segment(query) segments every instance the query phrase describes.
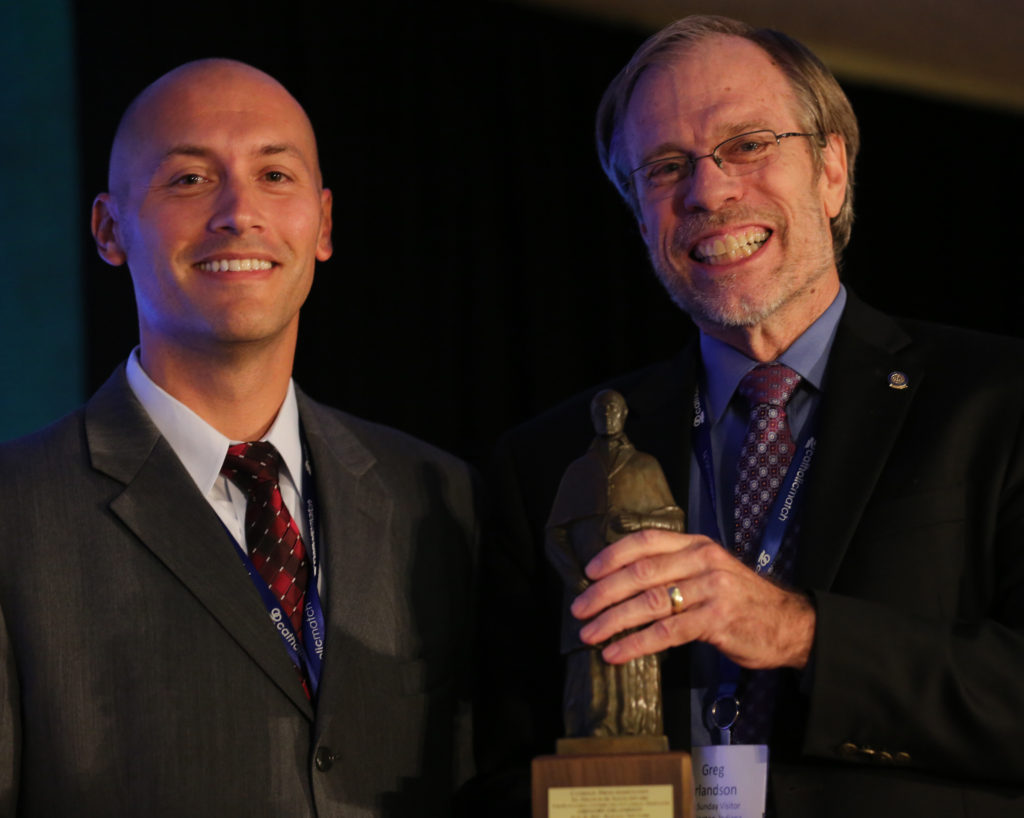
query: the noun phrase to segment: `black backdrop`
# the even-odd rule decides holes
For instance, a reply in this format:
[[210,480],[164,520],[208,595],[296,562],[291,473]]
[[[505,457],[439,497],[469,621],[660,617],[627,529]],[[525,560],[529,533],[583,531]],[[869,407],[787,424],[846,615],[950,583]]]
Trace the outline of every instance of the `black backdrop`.
[[[296,379],[312,396],[361,415],[395,425],[480,463],[499,431],[610,375],[675,353],[692,330],[656,284],[629,214],[599,170],[593,149],[592,116],[604,87],[647,33],[497,2],[437,3],[380,0],[367,7],[313,0],[235,5],[212,2],[129,8],[99,0],[75,6],[83,179],[83,230],[89,387],[98,386],[137,340],[128,271],[106,267],[92,249],[85,216],[93,193],[105,188],[106,157],[117,118],[129,100],[158,74],[188,59],[221,55],[245,60],[278,77],[306,106],[317,130],[326,182],[335,192],[335,256],[321,266],[301,323]],[[844,83],[861,120],[864,146],[858,167],[857,218],[844,279],[866,300],[892,312],[1023,336],[1019,214],[1021,163],[1014,156],[1022,123],[1020,116]]]

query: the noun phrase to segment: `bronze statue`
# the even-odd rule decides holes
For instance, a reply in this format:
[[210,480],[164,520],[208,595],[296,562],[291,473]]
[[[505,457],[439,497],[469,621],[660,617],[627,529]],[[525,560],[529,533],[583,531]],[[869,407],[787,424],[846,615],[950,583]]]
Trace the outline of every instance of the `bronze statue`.
[[578,634],[581,624],[567,609],[573,598],[590,584],[582,569],[601,549],[628,533],[650,527],[683,532],[685,512],[675,504],[659,462],[652,456],[636,450],[623,432],[627,409],[623,395],[608,389],[596,394],[590,408],[596,435],[586,454],[571,463],[562,479],[547,525],[546,548],[548,558],[566,583],[561,649],[566,658],[566,682],[563,702],[567,737],[662,735],[662,724],[659,656],[640,657],[621,665],[609,665],[599,655],[604,645],[592,646],[581,643]]

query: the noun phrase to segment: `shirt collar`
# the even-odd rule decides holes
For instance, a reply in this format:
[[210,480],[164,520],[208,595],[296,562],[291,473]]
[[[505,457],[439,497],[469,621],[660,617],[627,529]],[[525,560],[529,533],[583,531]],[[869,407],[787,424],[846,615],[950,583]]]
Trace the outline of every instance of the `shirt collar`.
[[[838,294],[830,305],[794,342],[778,359],[802,376],[804,381],[820,391],[822,387],[829,354],[847,298],[846,288],[841,284]],[[704,374],[707,408],[712,424],[722,417],[742,377],[758,363],[733,347],[702,332],[699,336],[700,351]]]
[[[219,477],[228,446],[238,441],[232,441],[211,426],[192,410],[159,387],[142,368],[138,360],[139,350],[137,346],[128,359],[126,370],[129,385],[151,419],[184,466],[203,495],[208,495]],[[279,451],[286,469],[298,492],[302,493],[303,459],[297,403],[293,381],[289,380],[287,394],[272,425],[262,439],[271,442]]]

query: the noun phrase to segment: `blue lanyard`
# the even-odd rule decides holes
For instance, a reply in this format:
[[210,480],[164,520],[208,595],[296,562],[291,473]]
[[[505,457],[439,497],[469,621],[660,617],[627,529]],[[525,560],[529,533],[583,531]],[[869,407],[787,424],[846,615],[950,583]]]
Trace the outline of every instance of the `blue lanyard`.
[[[753,567],[759,575],[766,574],[777,557],[790,522],[796,517],[803,499],[805,482],[817,445],[816,439],[811,433],[812,423],[808,423],[798,445],[779,492],[764,522],[760,551]],[[719,668],[717,684],[710,688],[715,690],[715,695],[708,697],[705,706],[705,720],[709,728],[718,730],[718,743],[728,744],[731,740],[731,731],[739,714],[742,669],[723,655],[719,654]],[[694,394],[693,443],[712,514],[717,526],[718,522],[710,430],[710,426],[698,386]]]
[[[306,588],[301,642],[293,631],[290,618],[253,565],[249,557],[240,549],[236,551],[251,580],[262,598],[272,623],[279,634],[293,663],[304,671],[312,696],[316,695],[322,666],[325,632],[325,622],[317,585],[320,571],[315,508],[312,492],[307,490],[305,500],[309,534],[308,555],[311,576]],[[312,472],[309,458],[303,445],[303,459],[307,477],[307,488],[311,484]]]

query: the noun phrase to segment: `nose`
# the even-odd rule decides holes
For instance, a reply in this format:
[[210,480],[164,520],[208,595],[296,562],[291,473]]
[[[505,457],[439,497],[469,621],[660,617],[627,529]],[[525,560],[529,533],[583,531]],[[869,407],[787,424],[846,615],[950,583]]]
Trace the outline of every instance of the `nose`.
[[259,229],[264,225],[260,214],[259,199],[254,185],[247,184],[245,180],[231,175],[224,179],[218,192],[208,228],[216,232],[225,232],[240,235],[250,230]]
[[739,199],[742,191],[741,180],[727,175],[711,156],[704,156],[692,166],[690,177],[682,183],[680,201],[682,208],[688,211],[702,211],[713,212]]

